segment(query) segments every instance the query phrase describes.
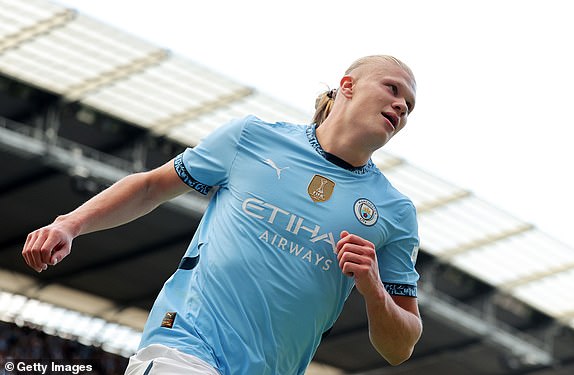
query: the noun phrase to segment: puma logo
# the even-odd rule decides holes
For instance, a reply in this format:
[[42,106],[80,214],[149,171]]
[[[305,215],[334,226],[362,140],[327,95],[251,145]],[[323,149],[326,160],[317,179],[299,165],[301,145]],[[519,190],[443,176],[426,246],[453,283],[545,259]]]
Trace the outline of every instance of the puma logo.
[[284,170],[290,168],[288,167],[279,168],[272,159],[265,159],[264,162],[270,166],[276,171],[277,177],[279,180],[281,177],[281,172]]

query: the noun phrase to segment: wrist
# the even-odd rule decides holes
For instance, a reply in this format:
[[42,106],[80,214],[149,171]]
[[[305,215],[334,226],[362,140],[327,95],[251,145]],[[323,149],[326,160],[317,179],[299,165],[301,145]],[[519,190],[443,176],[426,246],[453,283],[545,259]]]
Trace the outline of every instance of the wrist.
[[78,236],[81,232],[81,227],[80,222],[76,220],[69,214],[61,215],[56,217],[53,224],[68,233],[74,238]]
[[379,281],[376,285],[371,291],[371,292],[364,296],[365,301],[367,305],[371,304],[379,306],[385,306],[388,301],[391,297],[386,290],[382,282]]

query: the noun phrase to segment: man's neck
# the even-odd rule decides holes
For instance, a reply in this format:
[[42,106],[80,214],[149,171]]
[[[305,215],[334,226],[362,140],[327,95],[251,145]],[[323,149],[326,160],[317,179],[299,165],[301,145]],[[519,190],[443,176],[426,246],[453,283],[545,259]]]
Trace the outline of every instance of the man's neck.
[[358,140],[353,139],[349,133],[344,131],[344,127],[340,126],[336,123],[328,119],[316,128],[316,134],[317,140],[325,152],[331,154],[354,167],[360,167],[367,164],[372,154],[373,153],[363,148]]

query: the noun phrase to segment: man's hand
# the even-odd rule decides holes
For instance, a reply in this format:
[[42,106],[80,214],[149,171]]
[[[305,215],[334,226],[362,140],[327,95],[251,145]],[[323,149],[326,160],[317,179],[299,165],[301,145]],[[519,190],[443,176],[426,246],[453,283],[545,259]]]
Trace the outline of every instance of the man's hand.
[[28,235],[23,249],[22,254],[28,266],[39,272],[47,269],[49,265],[54,266],[70,253],[72,244],[73,236],[67,228],[56,220],[55,222],[47,226],[34,231]]
[[337,255],[339,266],[344,274],[355,279],[355,285],[358,291],[365,297],[371,296],[380,293],[380,289],[384,288],[380,279],[377,258],[374,244],[357,235],[351,234],[346,231],[342,231],[340,235],[341,239],[337,242]]

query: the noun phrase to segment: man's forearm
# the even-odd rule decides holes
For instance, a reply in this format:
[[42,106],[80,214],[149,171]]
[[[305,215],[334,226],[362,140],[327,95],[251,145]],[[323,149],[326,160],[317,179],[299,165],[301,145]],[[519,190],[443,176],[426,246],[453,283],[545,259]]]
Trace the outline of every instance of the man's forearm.
[[[422,324],[419,316],[400,307],[386,291],[382,284],[380,290],[377,294],[365,299],[369,324],[369,333],[371,341],[376,350],[392,365],[397,365],[407,360],[411,355],[415,345],[418,341],[422,333]],[[413,298],[411,297],[401,297],[404,298]]]
[[129,175],[92,198],[70,213],[58,216],[54,222],[28,234],[22,252],[23,257],[28,265],[39,273],[51,266],[55,266],[70,254],[73,239],[77,236],[118,226],[129,222],[149,212],[165,201],[190,190],[189,186],[183,183],[175,171],[172,162],[169,162],[151,171]]
[[127,176],[113,185],[92,198],[70,213],[58,217],[55,222],[67,226],[74,237],[79,235],[114,227],[124,224],[141,216],[153,209],[156,205],[156,202],[146,201],[147,197],[145,178],[141,174]]
[[79,235],[115,227],[127,223],[148,213],[162,203],[176,196],[187,192],[190,188],[184,184],[174,170],[172,162],[169,162],[151,171],[134,174],[125,177],[107,189],[103,191],[70,213],[57,218],[56,222],[68,228],[69,232],[75,237]]

